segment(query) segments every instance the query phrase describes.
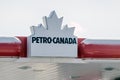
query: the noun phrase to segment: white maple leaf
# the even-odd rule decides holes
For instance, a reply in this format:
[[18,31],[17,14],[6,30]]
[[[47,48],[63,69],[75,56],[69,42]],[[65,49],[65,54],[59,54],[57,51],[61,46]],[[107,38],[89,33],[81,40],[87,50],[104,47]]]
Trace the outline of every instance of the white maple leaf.
[[63,17],[59,18],[58,17],[55,11],[52,11],[49,16],[50,17],[45,17],[47,16],[43,17],[43,22],[44,26],[41,24],[37,26],[32,26],[31,29],[32,35],[38,34],[43,33],[41,34],[48,32],[46,33],[53,32],[55,35],[56,31],[57,33],[61,32],[59,33],[64,33],[64,35],[68,35],[73,36],[75,27],[69,28],[68,25],[63,26],[63,29],[61,29],[62,25]]

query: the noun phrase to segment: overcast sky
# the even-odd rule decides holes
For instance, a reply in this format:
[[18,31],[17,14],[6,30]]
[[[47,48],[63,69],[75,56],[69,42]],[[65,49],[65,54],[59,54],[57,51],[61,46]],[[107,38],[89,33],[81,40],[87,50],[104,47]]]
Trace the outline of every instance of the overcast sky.
[[31,34],[30,31],[30,26],[35,25],[42,23],[42,17],[44,16],[48,16],[51,11],[55,10],[59,18],[60,17],[64,17],[63,21],[63,25],[67,24],[71,27],[76,27],[75,31],[75,35],[79,37],[92,38],[105,38],[116,39],[120,39],[120,0],[0,0],[0,36],[27,36]]

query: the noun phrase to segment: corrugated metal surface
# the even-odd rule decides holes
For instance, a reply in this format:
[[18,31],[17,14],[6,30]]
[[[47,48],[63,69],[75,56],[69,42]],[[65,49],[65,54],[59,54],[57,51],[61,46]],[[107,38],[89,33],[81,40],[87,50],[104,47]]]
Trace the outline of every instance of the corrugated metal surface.
[[98,71],[96,67],[96,66],[91,65],[87,66],[82,65],[80,64],[62,63],[56,64],[58,63],[28,63],[12,62],[0,62],[0,80],[74,80],[71,78],[75,78],[73,79],[76,80],[78,76],[82,76],[86,77],[83,75],[87,74],[87,75],[92,72],[94,72],[92,73],[96,72],[96,70]]
[[1,58],[0,63],[0,80],[79,80],[77,79],[82,80],[86,80],[86,76],[84,75],[94,74],[94,77],[93,75],[89,76],[89,80],[91,80],[96,77],[100,76],[99,72],[99,68],[100,70],[98,63],[97,65],[95,64],[91,64],[77,63],[79,64],[75,63],[48,63],[32,62],[16,62],[17,59],[10,60],[12,61],[3,58],[3,61]]
[[[59,61],[58,62],[58,63],[51,60],[49,61],[43,62],[45,63],[39,62],[40,58],[35,60],[32,59],[30,61],[26,62],[21,61],[20,59],[19,63],[16,58],[11,58],[13,59],[7,58],[1,58],[0,61],[0,80],[109,80],[114,79],[114,78],[119,76],[120,70],[120,64],[119,66],[120,60],[85,60],[85,63],[78,62],[70,63],[69,62],[63,63],[59,63]],[[56,59],[53,60],[57,60],[57,58]],[[31,61],[33,60],[33,62]],[[62,62],[62,59],[61,60]]]

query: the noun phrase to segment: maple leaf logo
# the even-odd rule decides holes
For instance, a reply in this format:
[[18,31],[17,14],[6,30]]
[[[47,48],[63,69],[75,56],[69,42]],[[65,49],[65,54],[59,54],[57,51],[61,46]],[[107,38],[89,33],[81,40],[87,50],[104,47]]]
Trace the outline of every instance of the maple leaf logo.
[[45,17],[47,16],[43,17],[43,21],[44,25],[41,24],[37,26],[33,26],[31,27],[31,31],[32,35],[40,34],[39,35],[42,33],[43,34],[49,35],[49,33],[52,34],[56,34],[61,36],[65,35],[63,36],[72,36],[76,37],[72,34],[74,34],[74,31],[75,27],[69,28],[68,25],[63,26],[63,29],[61,29],[63,18],[64,17],[58,18],[58,17],[55,11],[52,11],[49,16],[50,17]]
[[31,56],[42,56],[46,57],[47,55],[47,57],[51,56],[56,57],[77,57],[77,46],[78,46],[77,44],[78,40],[77,42],[77,37],[73,35],[74,31],[74,27],[70,28],[66,25],[61,29],[62,25],[63,17],[59,18],[57,16],[55,11],[52,11],[49,16],[49,17],[44,16],[43,21],[44,23],[37,26],[32,26],[31,29],[32,34],[29,36],[27,40],[28,40],[28,54]]

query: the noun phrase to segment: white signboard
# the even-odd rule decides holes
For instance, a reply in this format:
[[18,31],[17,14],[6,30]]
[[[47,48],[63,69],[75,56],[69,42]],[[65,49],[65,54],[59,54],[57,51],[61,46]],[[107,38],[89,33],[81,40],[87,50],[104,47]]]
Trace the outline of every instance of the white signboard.
[[49,17],[44,17],[44,26],[41,24],[37,26],[32,26],[31,29],[32,34],[28,37],[28,55],[31,56],[35,56],[52,57],[77,57],[77,37],[73,35],[74,31],[74,27],[70,28],[69,29],[67,25],[62,28],[64,29],[61,29],[61,28],[63,17],[62,18],[58,18],[54,10],[53,13],[52,11]]

